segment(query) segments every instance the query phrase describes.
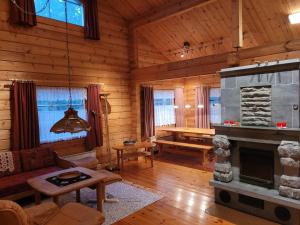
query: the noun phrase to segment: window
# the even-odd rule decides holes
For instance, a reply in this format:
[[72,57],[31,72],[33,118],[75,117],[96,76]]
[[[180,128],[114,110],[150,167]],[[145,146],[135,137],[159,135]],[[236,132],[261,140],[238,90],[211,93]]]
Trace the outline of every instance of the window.
[[[43,8],[47,2],[47,0],[35,0],[35,6],[38,17],[39,16],[45,17],[65,22],[65,0],[49,0],[49,2],[44,10],[42,10]],[[84,21],[83,4],[79,1],[81,0],[66,0],[67,4],[67,8],[68,20],[69,23],[81,26],[84,26]]]
[[[50,132],[51,127],[59,120],[63,118],[64,112],[68,109],[69,105],[69,88],[53,87],[37,87],[37,103],[39,120],[40,140],[41,143],[46,143],[65,140],[69,140],[86,136],[86,132],[81,132],[73,134],[69,133],[65,133],[57,134]],[[71,88],[72,98],[72,107],[78,111],[78,115],[83,119],[87,120],[87,113],[85,103],[87,96],[87,90],[84,88]]]
[[175,125],[175,117],[174,98],[174,91],[172,90],[155,90],[154,93],[154,101],[155,121],[155,126],[160,126]]
[[221,101],[220,103],[221,93],[220,88],[211,88],[210,91],[210,122],[213,124],[221,124]]

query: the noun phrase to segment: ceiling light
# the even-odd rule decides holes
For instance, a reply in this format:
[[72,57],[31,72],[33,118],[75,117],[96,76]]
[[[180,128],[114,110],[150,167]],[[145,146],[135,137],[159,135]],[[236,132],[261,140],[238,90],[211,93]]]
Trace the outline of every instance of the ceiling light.
[[64,112],[64,117],[60,120],[58,121],[51,127],[50,132],[57,133],[57,134],[62,133],[77,133],[83,131],[90,131],[91,127],[88,122],[78,116],[78,112],[72,107],[72,103],[71,82],[71,69],[70,58],[69,43],[68,18],[67,1],[64,2],[65,6],[65,25],[66,39],[67,61],[68,74],[69,92],[69,105],[68,109]]
[[178,109],[179,107],[180,106],[174,105],[174,109]]
[[185,105],[186,110],[187,109],[191,108],[191,105],[187,104],[188,105]]
[[196,107],[198,107],[200,109],[204,108],[204,105],[200,104]]
[[291,24],[296,24],[300,23],[300,12],[295,13],[289,15],[289,20]]

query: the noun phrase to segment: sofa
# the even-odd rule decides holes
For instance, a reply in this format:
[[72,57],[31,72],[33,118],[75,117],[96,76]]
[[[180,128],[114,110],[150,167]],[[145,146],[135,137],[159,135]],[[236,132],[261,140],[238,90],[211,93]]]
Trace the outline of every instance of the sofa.
[[0,200],[0,223],[4,225],[64,225],[100,225],[104,222],[104,218],[103,214],[92,208],[87,207],[78,203],[68,203],[61,208],[60,208],[55,204],[50,202],[24,209],[14,202],[6,200]]
[[[4,199],[15,200],[32,195],[34,193],[30,186],[27,184],[27,180],[31,178],[67,168],[72,167],[72,164],[69,162],[60,158],[50,147],[37,147],[39,148],[21,150],[19,151],[12,151],[12,156],[14,171],[0,171],[0,199]],[[0,152],[0,154],[5,154],[5,152]]]

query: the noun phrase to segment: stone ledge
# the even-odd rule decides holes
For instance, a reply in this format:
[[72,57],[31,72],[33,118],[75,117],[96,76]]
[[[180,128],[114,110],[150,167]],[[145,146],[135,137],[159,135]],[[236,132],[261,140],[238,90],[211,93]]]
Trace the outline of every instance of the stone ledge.
[[300,177],[290,176],[282,175],[280,178],[280,185],[287,186],[292,188],[296,188],[299,189],[300,187]]
[[278,190],[273,189],[269,189],[249,184],[244,183],[237,181],[232,181],[228,183],[224,183],[219,181],[213,180],[209,181],[210,185],[211,186],[225,190],[234,192],[263,200],[270,202],[293,208],[298,209],[300,210],[300,201],[298,200],[288,198],[280,196]]
[[281,196],[283,196],[294,199],[300,200],[300,189],[297,189],[285,186],[279,186],[279,192]]

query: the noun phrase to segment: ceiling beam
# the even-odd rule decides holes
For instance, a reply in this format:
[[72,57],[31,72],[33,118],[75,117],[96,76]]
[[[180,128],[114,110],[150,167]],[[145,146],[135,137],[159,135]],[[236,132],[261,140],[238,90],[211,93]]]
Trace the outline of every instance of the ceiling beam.
[[[228,67],[227,61],[228,53],[213,55],[182,61],[175,62],[143,68],[136,69],[131,72],[136,83],[137,82],[145,82],[159,80],[163,80],[179,78],[202,75],[216,74],[220,69]],[[244,49],[241,50],[239,55],[241,60],[241,65],[254,64],[256,60],[262,61],[271,60],[279,60],[291,58],[300,58],[300,39],[259,47]]]
[[193,9],[197,7],[203,6],[217,0],[178,0],[174,3],[173,3],[159,7],[150,11],[149,13],[144,16],[135,19],[129,23],[129,27],[130,29],[134,29],[151,23],[156,23],[169,18],[170,17],[181,14],[185,12]]
[[232,47],[236,49],[242,48],[243,46],[243,31],[242,12],[242,6],[243,0],[232,0]]

